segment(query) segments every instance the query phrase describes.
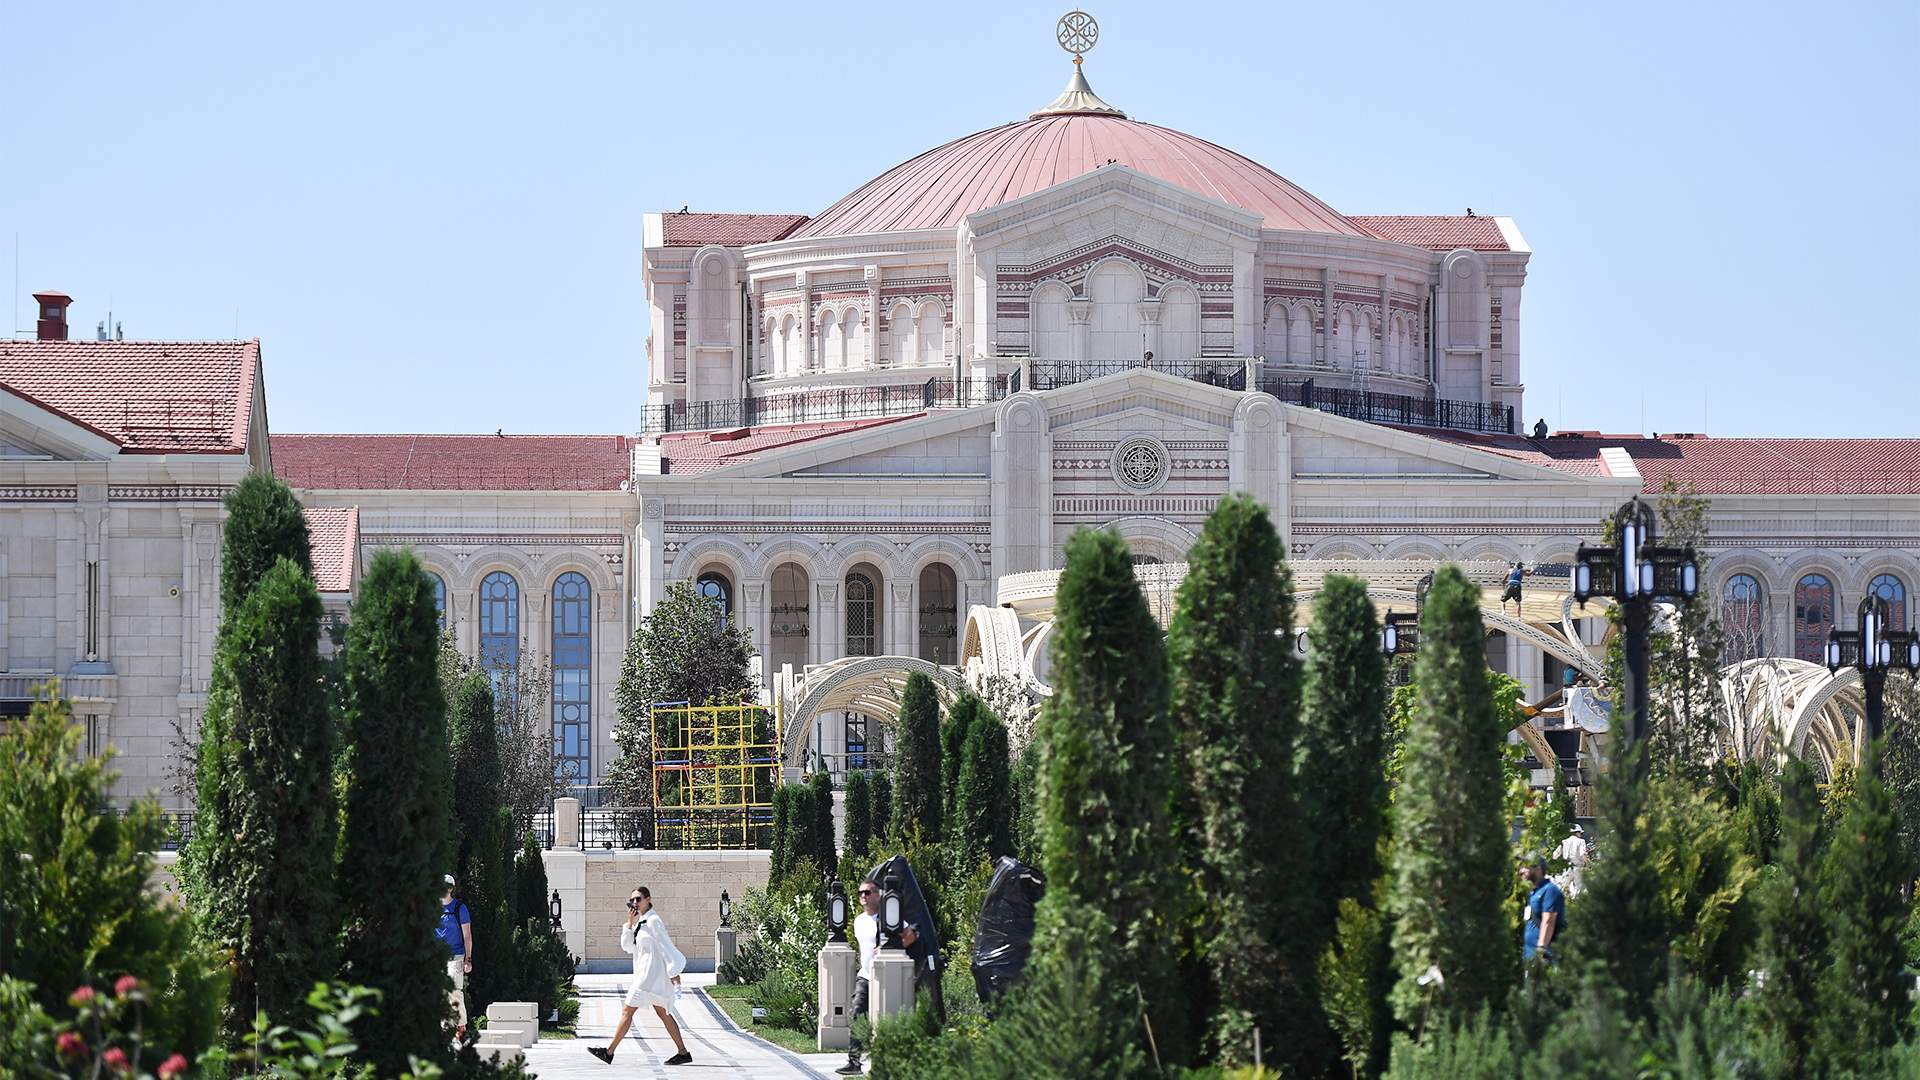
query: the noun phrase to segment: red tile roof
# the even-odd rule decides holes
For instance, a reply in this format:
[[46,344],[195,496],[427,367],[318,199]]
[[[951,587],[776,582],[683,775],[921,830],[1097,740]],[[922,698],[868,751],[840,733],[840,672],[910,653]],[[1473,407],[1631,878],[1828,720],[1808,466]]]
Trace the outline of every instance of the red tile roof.
[[351,591],[355,551],[358,545],[359,511],[358,507],[336,508],[309,508],[302,509],[309,531],[313,574],[317,589],[323,593],[345,593]]
[[750,460],[776,449],[927,415],[917,413],[902,416],[827,422],[777,425],[714,431],[672,433],[658,437],[664,473],[677,474],[698,473]]
[[1385,240],[1433,250],[1450,251],[1462,248],[1483,251],[1506,251],[1510,248],[1496,220],[1491,217],[1443,215],[1352,215],[1349,219],[1372,235]]
[[808,220],[807,215],[785,214],[719,214],[682,212],[662,214],[665,247],[696,247],[710,245],[737,247],[781,239]]
[[124,453],[245,453],[260,359],[259,341],[154,342],[138,341],[34,341],[0,341],[0,387],[90,428],[120,445]]
[[630,476],[629,442],[625,436],[455,435],[295,435],[272,435],[271,450],[275,474],[296,488],[343,490],[460,490],[571,491],[617,490]]
[[1660,492],[1668,478],[1708,495],[1920,494],[1920,439],[1713,438],[1691,435],[1658,437],[1629,436],[1557,435],[1541,441],[1517,436],[1485,436],[1421,429],[1418,433],[1575,474],[1607,475],[1599,460],[1600,449],[1618,446],[1626,451],[1643,477],[1643,491]]

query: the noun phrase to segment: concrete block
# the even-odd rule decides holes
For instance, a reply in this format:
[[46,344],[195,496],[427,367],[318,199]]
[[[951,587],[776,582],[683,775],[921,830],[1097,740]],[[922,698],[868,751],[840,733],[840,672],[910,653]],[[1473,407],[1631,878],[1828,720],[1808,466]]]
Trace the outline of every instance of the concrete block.
[[498,1021],[537,1021],[537,1002],[510,1002],[500,1001],[487,1006],[486,1014],[490,1023]]
[[519,1061],[525,1057],[521,1044],[508,1042],[482,1041],[474,1046],[481,1061],[502,1064]]
[[538,1023],[531,1020],[495,1020],[490,1017],[485,1036],[490,1041],[506,1043],[510,1042],[520,1046],[531,1046],[538,1038]]

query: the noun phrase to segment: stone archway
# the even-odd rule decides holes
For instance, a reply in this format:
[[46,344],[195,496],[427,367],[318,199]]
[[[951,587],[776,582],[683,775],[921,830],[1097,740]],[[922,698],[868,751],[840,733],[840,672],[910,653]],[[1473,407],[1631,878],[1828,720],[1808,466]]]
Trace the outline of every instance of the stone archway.
[[799,700],[785,712],[782,736],[783,757],[789,764],[804,765],[805,737],[815,716],[823,712],[845,710],[888,722],[899,719],[901,697],[908,677],[916,673],[926,674],[932,681],[944,707],[967,689],[964,678],[954,669],[911,656],[846,657],[823,665],[808,667],[793,689]]

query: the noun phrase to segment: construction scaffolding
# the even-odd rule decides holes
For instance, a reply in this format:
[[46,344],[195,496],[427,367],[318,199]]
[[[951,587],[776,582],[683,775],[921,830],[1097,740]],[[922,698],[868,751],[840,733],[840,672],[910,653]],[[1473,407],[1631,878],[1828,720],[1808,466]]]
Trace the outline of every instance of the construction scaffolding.
[[770,847],[773,820],[772,797],[779,782],[780,764],[773,711],[758,705],[693,705],[683,702],[653,704],[649,715],[652,752],[653,828],[658,848],[764,849]]

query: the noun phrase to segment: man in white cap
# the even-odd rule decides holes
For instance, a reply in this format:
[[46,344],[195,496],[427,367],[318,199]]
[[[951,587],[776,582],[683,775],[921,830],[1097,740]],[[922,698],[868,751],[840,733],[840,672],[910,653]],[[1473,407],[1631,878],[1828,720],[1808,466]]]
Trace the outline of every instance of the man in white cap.
[[1558,877],[1568,898],[1576,898],[1583,890],[1583,875],[1590,858],[1590,851],[1583,826],[1576,822],[1572,827],[1572,832],[1555,850],[1555,857],[1566,863],[1566,868]]
[[450,874],[445,876],[445,890],[436,935],[449,949],[451,954],[447,964],[447,973],[451,981],[450,1005],[457,1018],[456,1039],[464,1038],[467,1016],[464,998],[465,975],[473,970],[471,913],[464,902],[454,899],[455,878]]

